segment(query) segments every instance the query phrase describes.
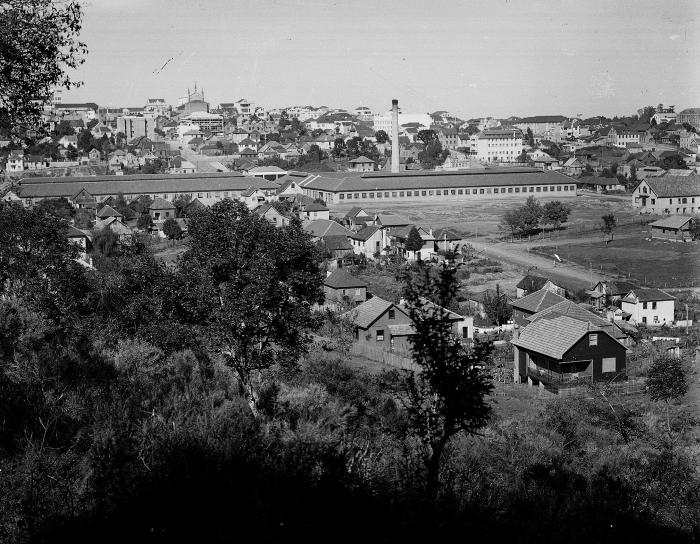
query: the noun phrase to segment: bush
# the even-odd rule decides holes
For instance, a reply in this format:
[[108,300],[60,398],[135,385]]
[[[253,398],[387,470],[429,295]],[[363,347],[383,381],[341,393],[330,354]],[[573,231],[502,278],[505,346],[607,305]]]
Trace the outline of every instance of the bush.
[[182,230],[178,222],[174,218],[169,218],[164,222],[163,227],[163,233],[171,240],[176,240],[181,238],[182,234]]

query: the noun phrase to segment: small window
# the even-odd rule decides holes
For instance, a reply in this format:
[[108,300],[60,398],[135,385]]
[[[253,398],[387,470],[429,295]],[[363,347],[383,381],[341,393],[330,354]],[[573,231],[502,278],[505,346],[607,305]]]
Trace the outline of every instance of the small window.
[[367,198],[367,193],[362,193],[362,197],[363,199]]
[[[382,194],[381,192],[377,192],[376,194],[377,198],[382,198]],[[374,193],[370,193],[370,198],[372,198],[373,194]]]
[[425,190],[423,191],[422,192],[422,196],[426,196],[427,192]]
[[652,309],[657,309],[657,302],[652,302]]
[[[391,195],[392,198],[396,198],[397,196],[397,192],[392,192]],[[385,196],[389,195],[387,194],[389,193],[385,193]]]
[[543,192],[548,192],[548,187],[546,186],[544,187],[543,188]]
[[[360,195],[359,193],[354,193],[354,198],[357,199],[361,196]],[[365,196],[363,193],[363,198],[365,198]]]
[[434,194],[432,190],[429,191],[429,196],[433,196],[433,194]]
[[536,192],[541,192],[541,187],[537,187],[536,190]]
[[392,320],[395,319],[395,311],[394,309],[390,309],[388,312],[388,319]]
[[[399,196],[402,197],[404,197],[405,196],[403,191],[401,191],[400,193],[399,191]],[[410,195],[411,194],[407,195],[410,196]]]
[[339,196],[339,199],[343,200],[345,197],[345,195],[341,193]]
[[458,194],[461,195],[463,194],[463,189],[458,189]]
[[436,196],[441,196],[441,190],[436,190]]
[[384,341],[384,330],[377,330],[376,333],[376,341]]
[[[384,198],[389,198],[389,192],[384,192]],[[393,196],[396,196],[395,192]]]
[[450,191],[451,195],[455,195],[456,193],[456,192],[454,189]]
[[520,191],[520,187],[515,187],[515,193],[519,193]]
[[476,189],[472,189],[472,194],[478,194],[478,190]]
[[513,188],[511,187],[508,188],[508,193],[513,193]]
[[647,309],[648,308],[648,304],[647,302],[643,302],[642,307],[643,309]]
[[564,191],[568,191],[569,189],[569,187],[568,186],[564,186]]
[[598,335],[596,334],[590,334],[589,337],[589,346],[597,346],[598,344]]
[[486,191],[482,188],[478,190],[480,191],[479,192],[480,194],[484,194],[485,192]]
[[642,323],[646,324],[647,322],[647,317],[645,316],[643,317],[642,318]]

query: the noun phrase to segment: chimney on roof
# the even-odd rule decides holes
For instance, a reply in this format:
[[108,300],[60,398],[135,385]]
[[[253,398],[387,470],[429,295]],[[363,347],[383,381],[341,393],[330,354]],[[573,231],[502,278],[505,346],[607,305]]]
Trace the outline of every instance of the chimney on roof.
[[393,99],[392,102],[392,145],[391,168],[391,173],[398,173],[400,169],[400,162],[399,158],[400,154],[399,141],[399,129],[398,106],[398,99]]

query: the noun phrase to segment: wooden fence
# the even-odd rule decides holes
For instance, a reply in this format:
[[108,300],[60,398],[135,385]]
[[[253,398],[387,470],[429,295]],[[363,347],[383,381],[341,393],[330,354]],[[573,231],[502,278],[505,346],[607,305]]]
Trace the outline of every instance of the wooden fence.
[[379,362],[401,369],[415,371],[419,369],[410,357],[402,354],[387,351],[362,344],[352,343],[351,354],[362,356],[368,359]]

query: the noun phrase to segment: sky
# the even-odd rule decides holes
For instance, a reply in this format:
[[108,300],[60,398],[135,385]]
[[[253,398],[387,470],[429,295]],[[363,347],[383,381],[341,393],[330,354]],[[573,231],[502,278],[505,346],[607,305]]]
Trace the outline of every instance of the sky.
[[143,106],[147,98],[163,98],[173,104],[197,83],[212,106],[244,98],[267,108],[309,104],[351,109],[363,104],[376,112],[387,111],[395,97],[406,114],[446,110],[463,118],[544,115],[620,115],[633,113],[643,105],[674,104],[677,108],[700,107],[700,0],[346,0],[342,2],[311,0],[83,0],[84,18],[81,39],[90,49],[85,63],[73,74],[84,86],[64,93],[63,102],[93,101],[101,105],[130,107]]

